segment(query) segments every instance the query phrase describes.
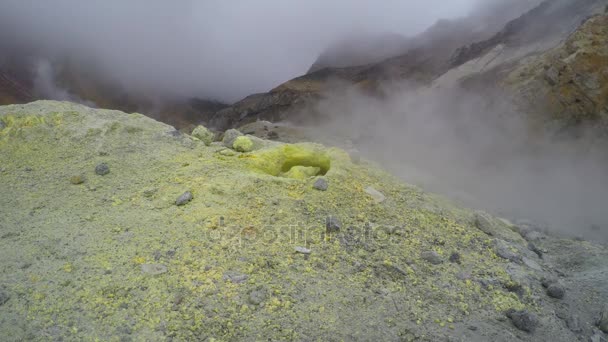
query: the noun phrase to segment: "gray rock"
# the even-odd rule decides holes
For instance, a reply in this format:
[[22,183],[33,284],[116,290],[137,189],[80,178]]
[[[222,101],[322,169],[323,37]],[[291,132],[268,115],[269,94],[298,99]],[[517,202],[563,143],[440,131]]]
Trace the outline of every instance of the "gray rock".
[[10,299],[10,295],[6,292],[4,290],[0,289],[0,306],[4,305]]
[[142,272],[147,274],[154,275],[159,275],[167,272],[167,268],[165,265],[159,264],[142,264],[141,266]]
[[528,247],[529,250],[535,253],[538,257],[542,259],[543,255],[542,249],[541,251],[534,243],[530,242],[529,242],[527,247]]
[[384,202],[386,198],[384,194],[383,194],[377,190],[370,186],[371,187],[367,187],[364,191],[373,198],[376,203],[380,203]]
[[6,124],[1,120],[0,121],[0,130],[4,129],[5,127],[6,129]]
[[295,247],[295,252],[303,254],[311,254],[311,250],[304,247],[298,246],[299,247]]
[[559,82],[559,72],[555,67],[551,66],[550,68],[545,71],[545,80],[552,86],[556,86]]
[[572,314],[566,321],[566,323],[569,329],[573,332],[578,333],[583,331],[580,321],[580,317],[578,315],[574,314]]
[[597,322],[597,325],[600,330],[606,333],[608,333],[608,304],[606,305],[605,305],[600,313],[599,318]]
[[318,178],[315,182],[313,186],[314,189],[322,191],[326,191],[328,188],[328,183],[325,178]]
[[592,342],[607,342],[605,338],[601,332],[597,332],[596,330],[595,334],[589,337],[589,341]]
[[266,295],[265,291],[261,290],[255,290],[251,292],[249,296],[249,302],[254,305],[259,305],[266,299]]
[[182,206],[190,202],[193,198],[193,196],[191,192],[189,191],[187,191],[181,195],[176,199],[175,204],[178,206]]
[[248,275],[241,273],[233,271],[226,271],[223,276],[223,280],[232,282],[238,284],[245,282],[248,278]]
[[95,173],[102,176],[106,175],[110,173],[110,169],[108,165],[105,163],[99,163],[95,168]]
[[476,227],[480,230],[488,235],[492,236],[494,233],[494,225],[491,218],[488,214],[481,212],[476,212],[474,218],[474,222]]
[[495,249],[496,255],[497,255],[502,258],[505,259],[515,262],[521,262],[521,256],[512,250],[510,245],[505,241],[504,240],[496,239],[495,242]]
[[205,127],[201,125],[199,125],[193,130],[192,135],[202,141],[206,146],[210,146],[213,141],[215,134]]
[[541,279],[541,283],[544,288],[548,288],[551,285],[557,282],[557,279],[553,277],[544,277]]
[[512,309],[507,311],[506,315],[510,318],[514,326],[520,330],[527,332],[534,332],[534,331],[538,325],[538,319],[535,315],[531,313],[526,310],[521,310],[517,311],[517,310]]
[[460,253],[456,252],[453,252],[450,256],[449,260],[451,261],[449,262],[460,264],[461,262],[461,257]]
[[342,224],[340,220],[337,217],[333,216],[328,216],[326,219],[326,232],[331,233],[340,231]]
[[565,295],[565,289],[561,284],[557,283],[553,283],[547,287],[547,293],[550,297],[558,299],[563,299]]
[[437,252],[433,251],[426,251],[422,253],[421,254],[421,258],[426,261],[434,265],[437,265],[442,263],[443,261],[441,257]]
[[241,132],[235,129],[228,129],[224,134],[223,140],[222,141],[225,147],[232,148],[233,148],[234,140],[235,142],[236,138],[243,135]]

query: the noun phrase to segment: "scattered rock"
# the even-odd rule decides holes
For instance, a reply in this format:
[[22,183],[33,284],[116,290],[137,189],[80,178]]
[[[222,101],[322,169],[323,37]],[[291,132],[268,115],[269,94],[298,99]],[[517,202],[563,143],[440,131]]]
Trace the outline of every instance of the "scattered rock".
[[141,266],[142,272],[147,274],[154,275],[159,275],[167,272],[167,268],[165,265],[159,264],[142,264]]
[[0,289],[0,306],[4,305],[10,299],[10,295],[6,292],[4,290]]
[[556,86],[559,82],[559,72],[555,67],[551,66],[545,72],[545,80],[552,86]]
[[249,296],[249,302],[254,305],[259,305],[266,299],[266,295],[265,291],[261,290],[255,290],[251,292]]
[[95,168],[95,173],[98,175],[102,176],[106,175],[110,173],[110,169],[108,165],[105,163],[99,163]]
[[328,233],[337,232],[341,230],[342,224],[340,220],[337,217],[333,216],[328,216],[326,219],[326,232]]
[[457,252],[453,252],[450,256],[449,260],[450,262],[460,264],[461,262],[461,255]]
[[237,153],[234,151],[230,149],[223,149],[218,152],[218,153],[224,156],[231,157],[236,155]]
[[569,329],[573,332],[578,333],[583,331],[582,327],[580,323],[580,318],[577,314],[572,314],[566,321],[566,323]]
[[605,305],[600,313],[597,323],[598,328],[605,333],[608,333],[608,305]]
[[506,316],[511,319],[514,326],[520,330],[531,333],[535,330],[538,325],[538,319],[535,315],[531,313],[526,310],[517,310],[511,309],[506,312]]
[[213,141],[215,136],[214,133],[205,127],[201,125],[199,125],[193,130],[192,135],[200,140],[207,146],[211,145]]
[[488,235],[492,236],[494,231],[494,226],[492,221],[488,214],[481,212],[476,212],[474,218],[474,222],[476,227]]
[[542,259],[543,255],[542,249],[541,251],[534,243],[530,242],[529,242],[527,247],[528,247],[529,250],[535,253],[538,257]]
[[181,195],[176,199],[175,204],[175,205],[180,206],[182,206],[190,202],[193,198],[193,196],[191,192],[189,191],[187,191]]
[[590,337],[589,336],[589,341],[592,342],[606,342],[606,340],[604,336],[603,336],[601,332],[597,331]]
[[364,191],[373,198],[376,203],[380,203],[384,202],[386,198],[384,194],[383,194],[377,190],[370,186],[371,187],[367,187]]
[[239,152],[251,152],[253,149],[253,143],[252,141],[249,137],[245,136],[239,136],[234,140],[233,145],[233,149]]
[[421,258],[426,261],[434,265],[437,265],[442,263],[443,261],[441,257],[437,252],[433,251],[426,251],[422,253],[421,254]]
[[228,129],[224,134],[223,140],[222,141],[225,147],[232,148],[235,141],[238,137],[243,135],[241,132],[235,129]]
[[143,197],[150,198],[152,197],[157,193],[158,189],[158,188],[151,188],[144,190],[143,194],[145,196]]
[[502,258],[505,259],[509,260],[513,262],[521,262],[521,256],[516,253],[506,241],[498,239],[496,239],[495,242],[495,249],[496,255],[497,255]]
[[318,178],[315,182],[313,186],[314,189],[322,191],[326,191],[328,188],[328,183],[325,178]]
[[551,285],[557,282],[557,279],[553,277],[544,277],[541,279],[541,283],[544,288],[548,288]]
[[248,278],[248,275],[241,273],[233,271],[226,271],[223,276],[223,280],[232,282],[238,284],[245,282]]
[[70,181],[72,184],[77,185],[81,184],[85,182],[85,180],[84,176],[80,175],[75,175],[71,177],[70,176]]
[[565,294],[565,289],[561,284],[557,283],[553,283],[547,287],[547,293],[550,297],[558,299],[563,299]]
[[304,247],[297,246],[299,247],[295,247],[295,251],[298,253],[305,254],[311,254],[311,250]]
[[525,257],[523,257],[522,260],[524,265],[525,265],[528,267],[537,271],[542,271],[542,267],[535,261],[529,258]]

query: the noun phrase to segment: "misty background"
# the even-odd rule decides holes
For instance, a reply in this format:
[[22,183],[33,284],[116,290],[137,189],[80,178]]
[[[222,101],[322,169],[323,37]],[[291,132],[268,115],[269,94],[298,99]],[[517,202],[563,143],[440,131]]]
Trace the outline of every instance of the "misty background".
[[559,129],[548,126],[540,130],[532,130],[527,114],[521,112],[498,90],[487,90],[482,93],[456,88],[422,87],[404,82],[385,85],[383,91],[386,95],[381,98],[370,96],[353,87],[332,91],[314,108],[314,112],[326,118],[314,124],[318,136],[344,137],[367,158],[374,161],[407,182],[444,195],[466,206],[488,211],[513,221],[531,223],[538,227],[572,236],[608,241],[608,218],[606,211],[608,200],[608,155],[605,140],[599,139],[593,126],[571,135],[565,135]]
[[321,52],[329,45],[345,36],[361,34],[390,33],[411,36],[427,28],[439,19],[463,16],[471,11],[476,0],[383,1],[343,0],[326,1],[318,0],[301,1],[289,0],[233,1],[209,0],[201,1],[123,0],[91,1],[65,0],[48,1],[36,0],[3,0],[0,5],[0,55],[20,51],[20,56],[39,55],[54,58],[67,58],[88,64],[128,89],[233,102],[252,93],[266,91],[290,79],[305,73]]
[[[211,99],[233,102],[253,93],[267,91],[288,80],[304,74],[327,47],[346,37],[374,37],[377,33],[411,37],[426,29],[441,18],[458,18],[473,13],[491,13],[492,6],[508,0],[396,1],[322,0],[204,1],[117,0],[95,1],[59,0],[54,1],[4,0],[0,3],[0,62],[16,55],[31,65],[36,90],[53,99],[79,101],[56,85],[53,61],[68,59],[100,74],[127,89],[146,93]],[[369,96],[351,88],[332,91],[312,110],[329,114],[316,128],[320,135],[348,137],[363,153],[405,180],[462,201],[471,207],[482,208],[512,218],[529,218],[561,231],[584,236],[607,235],[608,217],[604,214],[608,197],[608,161],[605,146],[584,134],[576,139],[556,139],[554,132],[530,132],[525,116],[517,111],[501,94],[479,94],[459,89],[418,88],[406,83],[387,85],[382,98]]]

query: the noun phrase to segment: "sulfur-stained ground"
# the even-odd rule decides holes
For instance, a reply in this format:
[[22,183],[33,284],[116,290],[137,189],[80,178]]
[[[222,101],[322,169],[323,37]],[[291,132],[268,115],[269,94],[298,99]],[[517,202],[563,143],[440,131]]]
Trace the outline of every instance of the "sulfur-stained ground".
[[[513,341],[573,341],[576,337],[563,320],[550,313],[564,303],[546,296],[540,278],[561,274],[527,247],[528,243],[511,224],[489,216],[490,234],[479,229],[475,213],[403,183],[366,161],[354,163],[345,151],[310,143],[292,144],[264,141],[260,150],[241,154],[214,142],[211,146],[142,115],[95,109],[69,103],[42,101],[30,104],[0,107],[0,270],[0,295],[9,299],[0,305],[0,330],[3,340],[124,341],[227,341],[256,340],[347,341],[353,340],[424,341]],[[540,324],[533,333],[518,331],[504,314],[507,309],[526,310],[539,318]],[[590,291],[572,299],[572,310],[580,310],[582,299],[598,304],[603,293]],[[590,260],[606,254],[605,248],[584,242]],[[497,246],[504,246],[520,259],[510,261],[497,255]],[[328,191],[315,190],[312,185],[321,176],[329,183]],[[189,190],[194,199],[178,207],[175,200]],[[370,187],[386,196],[380,203],[365,191]],[[111,173],[98,176],[95,167],[106,162]],[[583,316],[586,334],[592,332],[591,316]],[[561,240],[550,240],[554,249],[567,249]],[[436,263],[422,257],[435,251]]]

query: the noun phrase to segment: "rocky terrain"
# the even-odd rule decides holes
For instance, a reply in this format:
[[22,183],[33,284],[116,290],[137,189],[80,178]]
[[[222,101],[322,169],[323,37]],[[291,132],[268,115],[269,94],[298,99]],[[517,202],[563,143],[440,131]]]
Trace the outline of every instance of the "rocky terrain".
[[[340,149],[311,143],[287,144],[244,135],[233,129],[224,133],[222,142],[202,126],[190,136],[140,114],[94,109],[66,102],[39,101],[29,104],[0,107],[0,186],[2,215],[0,219],[0,330],[5,340],[168,340],[291,340],[498,341],[602,341],[607,330],[608,267],[606,246],[549,235],[530,222],[512,222],[461,207],[442,198],[403,183],[370,163]],[[262,128],[272,133],[274,125]]]
[[[435,103],[454,117],[470,110],[456,104],[467,94],[475,94],[489,110],[452,126],[454,131],[477,121],[496,119],[492,110],[506,103],[523,114],[526,134],[516,149],[536,150],[535,140],[546,133],[559,138],[560,147],[584,136],[581,150],[605,147],[608,124],[608,2],[604,0],[540,0],[491,5],[464,19],[441,20],[418,36],[379,35],[337,43],[318,57],[308,72],[265,93],[254,94],[230,105],[211,100],[127,91],[92,67],[57,58],[52,78],[66,102],[44,101],[44,83],[17,59],[0,65],[0,106],[0,133],[0,336],[6,341],[227,341],[256,340],[521,341],[605,341],[608,330],[608,248],[603,227],[591,220],[570,228],[588,239],[556,234],[557,229],[546,224],[483,212],[454,201],[407,183],[386,171],[406,162],[396,151],[414,149],[417,163],[438,168],[413,146],[393,145],[384,135],[415,135],[415,130],[371,105],[358,110],[356,101],[332,105],[331,100],[356,97],[387,104],[404,88],[413,99],[405,103],[423,112],[421,103]],[[492,188],[465,172],[460,185]],[[459,159],[442,174],[455,173],[469,159]],[[491,130],[492,143],[513,147]],[[362,119],[345,115],[354,108],[365,114]],[[378,119],[397,129],[372,125]],[[506,159],[495,168],[512,167]],[[446,94],[442,104],[435,94]]]

